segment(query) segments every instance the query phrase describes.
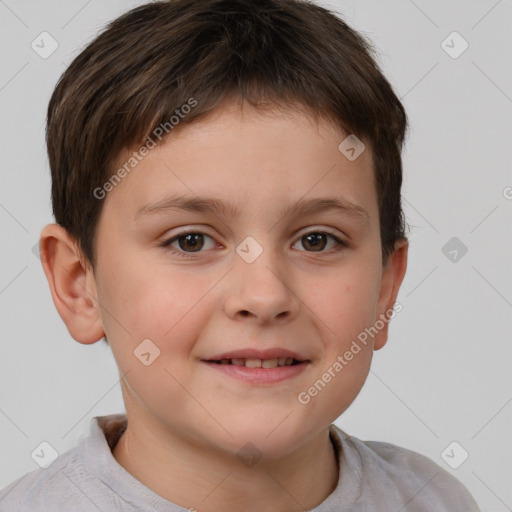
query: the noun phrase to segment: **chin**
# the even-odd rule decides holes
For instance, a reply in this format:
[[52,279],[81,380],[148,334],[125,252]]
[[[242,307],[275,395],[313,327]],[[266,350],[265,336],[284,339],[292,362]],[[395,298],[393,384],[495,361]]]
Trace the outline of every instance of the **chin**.
[[221,448],[239,457],[246,454],[269,459],[277,459],[288,454],[301,444],[301,433],[298,428],[290,418],[286,418],[288,413],[284,414],[280,413],[278,419],[274,420],[272,415],[263,415],[248,422],[247,418],[240,418],[240,423],[237,423],[234,419],[226,423],[226,428],[233,437],[223,438],[224,442]]

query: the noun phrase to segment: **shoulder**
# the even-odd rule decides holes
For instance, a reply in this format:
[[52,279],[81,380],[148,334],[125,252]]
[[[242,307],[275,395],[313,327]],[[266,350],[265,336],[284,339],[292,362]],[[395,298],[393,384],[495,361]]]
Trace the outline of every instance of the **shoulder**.
[[[390,443],[375,441],[364,441],[348,435],[336,426],[346,457],[358,458],[358,465],[361,469],[361,496],[374,496],[375,503],[380,502],[381,505],[387,501],[389,506],[404,505],[404,511],[413,510],[418,512],[436,510],[436,512],[452,512],[456,511],[479,512],[477,503],[463,484],[445,469],[427,457],[414,451]],[[376,510],[386,510],[385,506]]]
[[75,447],[59,456],[49,467],[36,469],[17,479],[0,491],[0,510],[11,512],[44,512],[62,510],[72,510],[78,512],[90,510],[91,503],[86,503],[85,498],[80,489],[84,481],[92,478],[78,460],[77,448]]
[[[50,466],[32,471],[19,478],[0,491],[0,511],[17,512],[55,512],[62,510],[72,510],[76,512],[97,511],[101,504],[105,510],[133,509],[133,507],[128,507],[121,496],[113,492],[108,483],[99,476],[110,475],[117,466],[113,461],[110,449],[115,443],[126,426],[126,417],[122,415],[97,416],[91,420],[89,434],[82,436],[78,444],[60,455]],[[120,479],[122,485],[125,474],[123,470]]]

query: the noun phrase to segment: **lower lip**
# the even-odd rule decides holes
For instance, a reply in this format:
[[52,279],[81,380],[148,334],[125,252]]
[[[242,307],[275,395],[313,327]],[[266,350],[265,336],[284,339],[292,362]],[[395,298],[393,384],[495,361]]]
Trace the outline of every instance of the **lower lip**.
[[203,361],[209,366],[232,377],[254,384],[261,384],[274,383],[297,376],[304,371],[309,362],[305,361],[292,366],[285,366],[273,368],[252,368],[230,364],[220,364]]

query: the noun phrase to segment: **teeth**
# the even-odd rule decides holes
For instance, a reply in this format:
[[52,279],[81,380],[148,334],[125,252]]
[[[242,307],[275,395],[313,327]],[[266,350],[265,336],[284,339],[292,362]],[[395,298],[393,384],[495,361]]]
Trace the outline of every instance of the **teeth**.
[[238,366],[245,366],[251,368],[274,368],[284,366],[291,366],[294,360],[293,358],[279,357],[281,358],[277,358],[268,360],[250,359],[239,358],[227,359],[223,359],[219,361],[219,364],[230,364]]
[[246,367],[254,368],[261,367],[262,365],[262,361],[258,359],[246,359],[245,364]]

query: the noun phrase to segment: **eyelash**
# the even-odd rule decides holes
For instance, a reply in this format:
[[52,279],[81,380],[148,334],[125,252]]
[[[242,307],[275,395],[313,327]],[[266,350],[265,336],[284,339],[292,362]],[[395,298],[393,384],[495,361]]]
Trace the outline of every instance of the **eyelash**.
[[[205,251],[187,252],[169,246],[181,237],[192,234],[205,235],[213,239],[214,238],[201,231],[192,230],[190,231],[184,231],[175,235],[161,243],[160,246],[167,249],[171,249],[176,254],[184,258],[192,259],[197,257],[196,254],[199,254]],[[297,240],[298,242],[302,238],[310,234],[321,234],[333,238],[338,245],[337,247],[327,251],[300,251],[305,252],[316,253],[314,252],[324,253],[332,251],[339,251],[348,248],[349,244],[328,231],[313,230],[303,234]]]

